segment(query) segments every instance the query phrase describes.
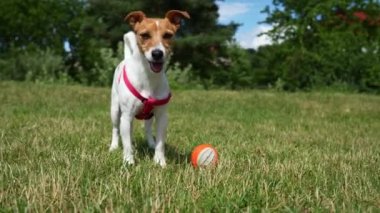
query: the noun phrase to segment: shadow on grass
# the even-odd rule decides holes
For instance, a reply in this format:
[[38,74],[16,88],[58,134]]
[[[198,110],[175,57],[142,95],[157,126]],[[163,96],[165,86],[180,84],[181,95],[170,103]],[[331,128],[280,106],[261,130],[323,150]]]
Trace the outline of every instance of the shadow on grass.
[[[189,161],[189,153],[182,153],[175,147],[169,144],[165,144],[165,155],[168,163],[183,164],[187,164]],[[134,138],[134,141],[135,149],[139,156],[148,156],[153,159],[154,153],[154,149],[149,148],[149,147],[145,138],[141,137],[136,137],[138,138]]]

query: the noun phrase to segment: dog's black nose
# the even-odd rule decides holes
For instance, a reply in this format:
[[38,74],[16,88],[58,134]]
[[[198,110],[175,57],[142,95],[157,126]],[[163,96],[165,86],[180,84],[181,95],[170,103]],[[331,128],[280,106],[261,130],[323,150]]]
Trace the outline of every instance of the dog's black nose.
[[152,51],[152,55],[153,59],[157,61],[162,59],[163,57],[163,51],[162,51],[158,49]]

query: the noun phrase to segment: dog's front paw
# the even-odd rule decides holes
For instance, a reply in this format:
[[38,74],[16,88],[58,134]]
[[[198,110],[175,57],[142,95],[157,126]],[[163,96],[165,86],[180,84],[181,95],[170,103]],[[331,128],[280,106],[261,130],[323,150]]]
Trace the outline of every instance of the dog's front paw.
[[123,160],[126,165],[134,165],[135,163],[134,156],[132,155],[128,155],[124,156]]
[[110,153],[111,152],[117,149],[118,148],[118,144],[116,143],[117,144],[112,143],[109,148]]
[[116,134],[114,130],[114,132],[112,138],[111,144],[109,148],[110,153],[111,152],[115,150],[119,147],[119,142],[118,138],[119,140],[117,133]]
[[166,162],[165,157],[163,153],[155,153],[154,158],[154,162],[162,167],[166,167]]

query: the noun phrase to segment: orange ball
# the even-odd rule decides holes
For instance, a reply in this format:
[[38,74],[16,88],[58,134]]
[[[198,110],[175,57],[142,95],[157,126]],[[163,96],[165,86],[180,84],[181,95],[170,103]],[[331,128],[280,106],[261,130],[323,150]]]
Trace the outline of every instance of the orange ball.
[[192,165],[196,168],[198,167],[202,167],[215,166],[218,162],[218,154],[216,150],[212,145],[208,144],[202,144],[197,146],[193,149],[193,150],[191,154],[191,161]]

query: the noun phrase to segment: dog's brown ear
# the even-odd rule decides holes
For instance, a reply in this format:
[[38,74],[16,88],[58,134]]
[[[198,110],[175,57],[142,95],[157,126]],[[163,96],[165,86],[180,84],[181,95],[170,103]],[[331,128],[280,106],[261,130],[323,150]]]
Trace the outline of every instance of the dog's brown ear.
[[134,12],[130,12],[124,19],[124,21],[128,22],[129,25],[134,29],[134,28],[136,24],[137,23],[141,22],[146,16],[142,11],[132,11]]
[[166,18],[173,24],[177,27],[177,30],[180,26],[181,20],[185,18],[190,19],[190,15],[185,11],[173,10],[171,10],[166,13],[165,18]]

